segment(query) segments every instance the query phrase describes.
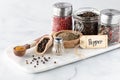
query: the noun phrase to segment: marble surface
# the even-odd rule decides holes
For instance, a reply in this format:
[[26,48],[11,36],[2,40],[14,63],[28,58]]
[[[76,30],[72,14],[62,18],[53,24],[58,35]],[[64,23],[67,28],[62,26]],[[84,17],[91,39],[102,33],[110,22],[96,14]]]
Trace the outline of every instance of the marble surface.
[[[47,34],[51,32],[51,28],[52,8],[52,4],[56,2],[62,1],[69,2],[73,4],[74,10],[76,10],[81,7],[94,7],[100,10],[106,8],[110,8],[119,9],[120,11],[120,7],[119,5],[120,1],[118,0],[72,0],[66,1],[68,0],[0,0],[0,80],[47,80],[94,80],[120,80],[120,75],[119,77],[120,71],[120,48],[110,52],[91,58],[81,61],[68,65],[58,68],[46,72],[35,74],[30,74],[23,72],[13,65],[7,60],[7,58],[4,53],[4,49],[10,45],[15,43],[24,42],[22,41],[32,40],[44,34]],[[107,6],[106,4],[107,2]]]

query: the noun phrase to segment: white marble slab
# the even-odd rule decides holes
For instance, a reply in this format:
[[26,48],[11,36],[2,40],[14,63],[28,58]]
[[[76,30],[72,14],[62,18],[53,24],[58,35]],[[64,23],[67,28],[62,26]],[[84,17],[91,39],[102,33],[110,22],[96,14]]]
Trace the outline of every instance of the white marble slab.
[[[65,49],[65,53],[64,53],[60,56],[58,56],[54,55],[51,51],[51,49],[49,49],[49,51],[44,55],[46,58],[51,57],[51,59],[47,59],[50,61],[46,62],[44,63],[46,64],[42,64],[41,60],[44,60],[42,56],[40,56],[41,57],[42,58],[37,60],[39,61],[39,65],[34,68],[34,65],[36,65],[36,61],[33,62],[35,63],[30,64],[30,61],[31,63],[33,58],[32,55],[34,54],[36,59],[37,58],[39,57],[39,56],[40,55],[35,55],[35,50],[34,48],[27,50],[26,55],[22,57],[18,57],[14,55],[13,50],[14,46],[12,46],[6,49],[6,51],[5,51],[8,57],[9,58],[16,64],[18,65],[18,67],[26,72],[31,73],[36,73],[45,71],[53,69],[58,67],[63,66],[67,64],[75,62],[81,60],[86,59],[90,57],[95,56],[99,54],[102,54],[108,51],[110,51],[116,49],[120,47],[120,44],[115,44],[117,45],[112,45],[107,48],[99,49],[83,49],[79,48],[75,49],[77,48],[73,49],[75,48],[71,49]],[[26,64],[26,60],[28,60],[28,64]],[[56,63],[53,62],[56,61]]]

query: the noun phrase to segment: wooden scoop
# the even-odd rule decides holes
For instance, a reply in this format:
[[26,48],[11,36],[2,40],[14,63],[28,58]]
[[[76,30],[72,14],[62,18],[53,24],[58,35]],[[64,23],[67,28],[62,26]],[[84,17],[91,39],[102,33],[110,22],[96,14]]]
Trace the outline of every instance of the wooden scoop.
[[16,56],[20,56],[21,57],[25,55],[27,49],[31,49],[30,48],[35,46],[39,41],[42,37],[46,35],[43,35],[43,36],[34,40],[30,43],[28,44],[17,46],[16,45],[13,49],[13,51]]

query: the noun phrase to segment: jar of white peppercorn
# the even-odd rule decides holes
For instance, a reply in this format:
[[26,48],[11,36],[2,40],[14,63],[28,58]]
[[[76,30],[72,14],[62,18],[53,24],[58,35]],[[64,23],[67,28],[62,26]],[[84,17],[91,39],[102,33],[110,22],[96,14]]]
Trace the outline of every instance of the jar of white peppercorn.
[[100,14],[100,21],[99,30],[99,34],[104,35],[108,35],[108,40],[109,44],[112,44],[120,42],[119,41],[120,35],[119,37],[120,33],[120,25],[119,24],[120,20],[119,22],[120,18],[120,11],[113,9],[105,9],[101,11]]

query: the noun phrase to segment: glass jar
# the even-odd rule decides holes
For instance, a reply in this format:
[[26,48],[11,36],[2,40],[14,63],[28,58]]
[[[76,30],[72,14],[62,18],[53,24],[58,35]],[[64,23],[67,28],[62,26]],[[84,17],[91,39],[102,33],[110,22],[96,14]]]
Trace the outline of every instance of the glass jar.
[[120,33],[120,28],[119,24],[120,16],[120,11],[113,9],[105,9],[101,11],[100,14],[100,21],[99,30],[99,34],[104,35],[108,35],[108,40],[109,44],[119,43],[117,42],[119,42],[119,39],[120,35],[119,37]]
[[63,40],[61,37],[55,37],[54,40],[53,46],[52,50],[53,54],[60,56],[61,55],[64,53],[64,49]]
[[53,5],[53,16],[52,27],[52,31],[55,32],[62,30],[72,30],[72,15],[71,17],[72,11],[72,5],[70,3],[60,2]]
[[98,28],[99,14],[100,14],[99,11],[94,8],[86,7],[85,8],[81,8],[79,9],[75,12],[74,12],[73,16],[74,20],[74,29],[75,31],[79,31],[83,33],[83,35],[97,35],[98,33]]

